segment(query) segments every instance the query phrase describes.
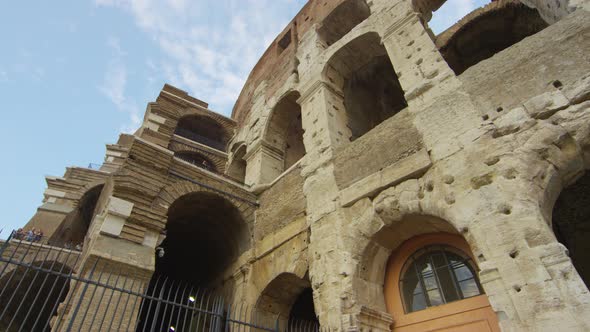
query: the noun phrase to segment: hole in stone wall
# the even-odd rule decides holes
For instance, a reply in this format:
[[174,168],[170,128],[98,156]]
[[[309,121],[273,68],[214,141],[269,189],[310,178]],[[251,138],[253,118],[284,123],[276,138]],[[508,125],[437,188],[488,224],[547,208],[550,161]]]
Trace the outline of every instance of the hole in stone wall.
[[283,51],[290,45],[291,41],[291,29],[289,29],[282,38],[278,41],[278,45],[279,53],[280,53]]
[[552,81],[554,82],[552,83],[555,88],[560,89],[564,86],[563,85],[559,80],[554,80],[556,81]]
[[364,0],[348,0],[345,1],[332,11],[323,21],[317,31],[320,37],[327,45],[331,45],[340,39],[349,32],[356,26],[370,16],[370,9]]
[[583,177],[579,179],[572,185],[563,190],[555,203],[552,215],[552,227],[558,241],[564,245],[569,250],[572,263],[587,286],[590,282],[590,179],[590,173],[586,172]]

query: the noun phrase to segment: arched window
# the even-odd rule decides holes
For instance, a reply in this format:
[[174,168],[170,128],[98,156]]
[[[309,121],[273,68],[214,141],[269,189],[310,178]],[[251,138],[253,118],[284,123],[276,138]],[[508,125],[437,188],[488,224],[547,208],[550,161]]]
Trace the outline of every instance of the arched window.
[[418,311],[430,307],[476,296],[484,293],[480,284],[473,264],[469,256],[452,247],[443,245],[431,245],[415,251],[406,262],[402,270],[402,277],[399,282],[400,292],[406,313]]

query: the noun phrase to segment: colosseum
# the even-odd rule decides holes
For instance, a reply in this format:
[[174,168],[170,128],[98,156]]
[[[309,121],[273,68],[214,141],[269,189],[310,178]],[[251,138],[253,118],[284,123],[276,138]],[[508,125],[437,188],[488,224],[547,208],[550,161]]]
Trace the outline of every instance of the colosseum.
[[[209,109],[207,103],[166,84],[154,102],[148,102],[141,127],[133,134],[121,134],[117,142],[108,146],[101,167],[68,167],[63,176],[48,176],[42,204],[29,222],[0,244],[0,329],[8,331],[400,331],[590,331],[590,150],[590,3],[586,0],[498,0],[476,10],[436,36],[427,23],[445,0],[310,0],[269,46],[248,77],[229,119]],[[43,229],[43,236],[26,230]]]

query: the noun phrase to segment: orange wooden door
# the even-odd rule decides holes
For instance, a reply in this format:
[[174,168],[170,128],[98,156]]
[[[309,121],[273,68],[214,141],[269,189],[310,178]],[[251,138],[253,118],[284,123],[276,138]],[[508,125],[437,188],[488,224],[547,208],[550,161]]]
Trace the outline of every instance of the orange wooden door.
[[411,239],[402,244],[391,257],[389,261],[386,274],[384,291],[388,310],[394,318],[393,332],[402,332],[449,331],[456,332],[500,332],[496,315],[488,300],[487,295],[483,294],[435,306],[431,306],[421,310],[407,313],[403,305],[399,281],[402,276],[402,270],[405,264],[413,253],[420,249],[433,244],[451,246],[471,256],[473,256],[465,240],[461,236],[445,233],[422,235]]

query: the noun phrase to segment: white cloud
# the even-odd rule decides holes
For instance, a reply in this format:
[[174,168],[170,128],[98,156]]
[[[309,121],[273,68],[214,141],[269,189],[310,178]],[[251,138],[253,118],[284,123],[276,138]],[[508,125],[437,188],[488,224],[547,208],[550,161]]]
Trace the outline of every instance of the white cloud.
[[119,8],[132,14],[137,25],[154,39],[164,55],[161,59],[150,60],[151,65],[158,68],[168,82],[188,91],[192,95],[208,102],[213,110],[229,115],[234,104],[249,73],[270,42],[285,26],[305,2],[305,0],[221,0],[217,1],[157,0],[94,0],[98,6]]
[[121,48],[117,38],[112,37],[107,41],[107,45],[112,49],[113,57],[109,63],[104,76],[103,83],[99,86],[99,90],[112,102],[119,111],[127,113],[129,117],[128,123],[122,126],[121,131],[128,133],[132,133],[138,128],[141,123],[140,113],[139,108],[133,99],[126,96],[127,72],[126,66],[122,63],[122,58],[126,53]]

